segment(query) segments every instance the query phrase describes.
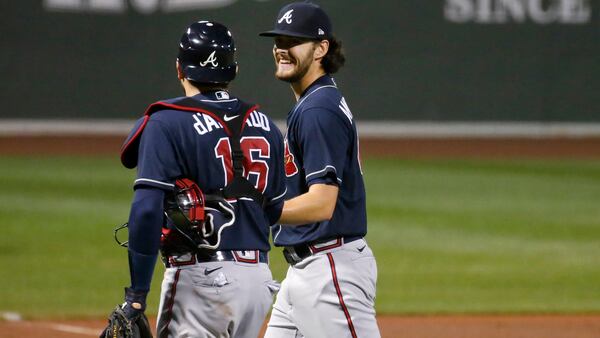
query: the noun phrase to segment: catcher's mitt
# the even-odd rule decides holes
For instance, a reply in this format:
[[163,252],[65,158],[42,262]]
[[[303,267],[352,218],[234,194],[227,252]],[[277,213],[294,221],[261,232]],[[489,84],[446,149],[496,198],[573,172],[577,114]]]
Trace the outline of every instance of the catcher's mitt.
[[128,306],[126,302],[123,306],[117,306],[109,316],[108,320],[108,324],[99,337],[100,338],[153,338],[148,320],[144,313],[140,311],[130,319],[127,318],[132,316],[124,311],[124,307]]

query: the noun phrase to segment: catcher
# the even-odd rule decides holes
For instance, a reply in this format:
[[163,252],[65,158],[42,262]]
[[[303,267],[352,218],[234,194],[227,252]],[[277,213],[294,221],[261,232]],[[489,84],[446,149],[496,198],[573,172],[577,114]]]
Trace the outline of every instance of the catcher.
[[121,160],[126,168],[137,168],[137,177],[134,183],[134,196],[128,223],[128,251],[131,285],[125,289],[125,302],[110,315],[108,325],[100,337],[151,337],[145,315],[146,301],[159,248],[166,268],[162,284],[156,334],[160,337],[256,337],[269,310],[278,285],[273,280],[268,264],[270,226],[280,217],[285,193],[284,146],[283,137],[271,119],[258,110],[257,106],[243,101],[229,93],[228,86],[237,73],[234,41],[228,29],[217,22],[199,21],[190,25],[181,38],[176,66],[177,75],[186,96],[153,103],[138,121],[122,147]]

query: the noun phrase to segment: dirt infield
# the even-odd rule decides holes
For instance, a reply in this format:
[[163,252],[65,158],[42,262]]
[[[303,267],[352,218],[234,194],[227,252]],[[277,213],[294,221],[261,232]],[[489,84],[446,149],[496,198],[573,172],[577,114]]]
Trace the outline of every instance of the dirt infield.
[[[381,316],[377,318],[383,338],[595,338],[600,337],[600,315],[535,315],[513,316]],[[0,338],[46,337],[63,338],[88,337],[97,337],[106,322],[102,320],[75,321],[24,321],[0,322]]]
[[[523,157],[530,158],[549,158],[600,159],[600,137],[596,138],[525,138],[511,139],[495,138],[491,139],[477,138],[415,138],[409,139],[361,138],[361,156],[365,158],[374,156],[383,157],[390,157],[397,156],[409,158],[452,157],[507,158]],[[0,154],[11,155],[99,155],[112,155],[117,156],[125,136],[98,136],[72,135],[65,136],[0,137]]]
[[600,158],[600,138],[473,138],[425,138],[403,139],[361,139],[361,154],[368,156],[399,156],[408,158],[457,157],[492,158],[540,158],[587,159]]

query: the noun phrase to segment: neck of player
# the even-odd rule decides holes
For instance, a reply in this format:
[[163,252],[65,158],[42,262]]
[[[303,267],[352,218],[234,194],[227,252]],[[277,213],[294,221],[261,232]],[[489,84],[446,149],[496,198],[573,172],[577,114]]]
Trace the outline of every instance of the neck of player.
[[187,97],[191,97],[196,95],[200,93],[200,90],[194,86],[186,79],[181,79],[181,84]]
[[298,101],[303,92],[313,83],[322,76],[326,74],[321,66],[320,61],[315,60],[311,65],[311,66],[305,75],[299,80],[291,83],[291,86],[295,96],[296,100]]

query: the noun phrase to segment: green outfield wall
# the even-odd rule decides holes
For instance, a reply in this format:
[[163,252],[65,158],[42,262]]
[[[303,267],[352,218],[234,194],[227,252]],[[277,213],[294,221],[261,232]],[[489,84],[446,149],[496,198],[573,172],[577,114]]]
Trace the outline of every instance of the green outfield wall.
[[[346,47],[347,65],[336,77],[355,116],[362,120],[491,121],[600,121],[600,0],[345,0],[319,2],[332,16],[335,31]],[[156,100],[181,95],[174,68],[179,37],[189,23],[202,19],[219,21],[229,26],[237,42],[240,73],[232,89],[238,95],[261,104],[264,110],[277,118],[284,118],[293,100],[289,86],[274,79],[270,39],[259,38],[257,33],[271,28],[278,10],[287,1],[261,0],[26,0],[1,2],[0,62],[2,118],[134,118],[142,113],[146,105]]]

